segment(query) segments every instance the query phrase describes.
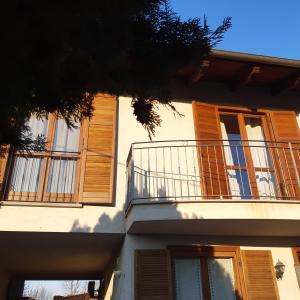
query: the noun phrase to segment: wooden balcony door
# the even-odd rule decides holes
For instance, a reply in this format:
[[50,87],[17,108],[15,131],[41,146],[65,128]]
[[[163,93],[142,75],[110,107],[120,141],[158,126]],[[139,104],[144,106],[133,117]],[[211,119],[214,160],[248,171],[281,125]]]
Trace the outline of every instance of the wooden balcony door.
[[272,151],[269,142],[270,136],[266,122],[265,115],[258,115],[246,113],[224,112],[220,111],[220,124],[224,149],[224,158],[227,171],[229,190],[232,198],[252,199],[263,198],[276,198],[278,194],[276,180],[276,176]]

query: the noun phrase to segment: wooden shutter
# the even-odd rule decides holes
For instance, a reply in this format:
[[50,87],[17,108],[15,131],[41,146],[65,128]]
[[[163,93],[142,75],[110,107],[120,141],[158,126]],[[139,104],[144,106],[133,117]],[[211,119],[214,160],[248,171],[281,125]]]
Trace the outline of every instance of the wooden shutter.
[[80,202],[91,203],[98,203],[111,204],[112,202],[113,189],[114,167],[115,144],[116,104],[116,97],[108,95],[102,95],[102,94],[95,97],[94,102],[94,111],[85,134],[87,137],[85,155],[84,164],[83,181],[82,196],[79,200]]
[[137,250],[135,253],[135,300],[171,300],[170,277],[169,279],[170,274],[168,264],[168,258],[166,250]]
[[298,168],[298,174],[300,174],[300,132],[296,117],[295,112],[289,111],[274,111],[269,113],[271,123],[274,139],[277,143],[276,146],[278,147],[274,153],[277,158],[277,169],[280,179],[279,183],[281,192],[284,197],[295,197],[300,198],[300,189],[297,182],[296,174],[290,150],[289,149],[289,142],[294,143],[299,143],[299,144],[292,144],[293,151],[294,157]]
[[246,290],[248,300],[275,300],[279,299],[272,258],[270,251],[243,250],[241,251],[243,264],[244,278]]
[[5,153],[4,152],[2,156],[0,156],[0,192],[4,193],[4,186],[3,186],[5,183],[5,175],[6,171],[7,163],[9,159],[9,147],[7,147],[7,149]]
[[219,198],[222,196],[229,195],[227,178],[224,160],[224,154],[221,141],[222,137],[220,127],[217,106],[193,101],[194,120],[196,137],[198,141],[197,143],[199,164],[203,195],[209,198]]

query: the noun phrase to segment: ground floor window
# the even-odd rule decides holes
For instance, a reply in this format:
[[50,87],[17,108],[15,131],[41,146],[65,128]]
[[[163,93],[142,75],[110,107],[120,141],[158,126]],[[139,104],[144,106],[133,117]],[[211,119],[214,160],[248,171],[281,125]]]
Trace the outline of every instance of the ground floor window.
[[193,248],[177,248],[172,249],[173,284],[174,288],[175,300],[182,300],[186,299],[195,300],[200,300],[204,299],[217,300],[221,299],[234,300],[239,299],[238,294],[239,285],[237,280],[236,253],[237,249],[230,248],[210,247],[201,247]]

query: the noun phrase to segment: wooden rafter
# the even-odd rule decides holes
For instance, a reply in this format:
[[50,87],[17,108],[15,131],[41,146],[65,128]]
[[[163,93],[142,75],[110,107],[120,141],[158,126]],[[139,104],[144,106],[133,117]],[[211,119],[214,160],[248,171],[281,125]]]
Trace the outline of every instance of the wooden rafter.
[[202,61],[199,68],[194,72],[193,73],[191,77],[190,76],[189,84],[193,84],[197,82],[203,78],[205,70],[206,69],[209,67],[210,63],[208,60],[203,60],[205,61]]
[[250,83],[259,72],[260,72],[261,68],[259,66],[253,65],[249,65],[251,66],[246,66],[242,71],[235,75],[234,79],[229,83],[229,88],[231,91],[235,91],[244,86]]
[[272,96],[275,96],[283,92],[283,91],[295,88],[300,85],[300,71],[297,72],[292,74],[288,76],[284,79],[279,82],[278,82],[271,87],[270,92]]

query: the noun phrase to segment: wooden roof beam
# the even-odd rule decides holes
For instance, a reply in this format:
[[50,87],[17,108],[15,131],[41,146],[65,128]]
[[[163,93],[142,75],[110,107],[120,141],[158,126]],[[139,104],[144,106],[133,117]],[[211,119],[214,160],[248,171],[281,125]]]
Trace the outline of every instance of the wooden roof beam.
[[299,71],[295,73],[286,77],[286,78],[275,84],[270,88],[270,92],[272,96],[275,96],[287,90],[295,88],[300,85],[300,73]]
[[189,83],[191,85],[197,82],[203,78],[205,72],[205,68],[206,69],[210,66],[210,62],[207,60],[203,60],[201,63],[200,67],[196,70],[190,78]]
[[246,66],[240,73],[236,74],[234,78],[229,84],[229,88],[231,91],[235,91],[246,85],[250,83],[257,74],[261,71],[261,67],[254,65],[249,65],[251,66]]

